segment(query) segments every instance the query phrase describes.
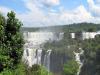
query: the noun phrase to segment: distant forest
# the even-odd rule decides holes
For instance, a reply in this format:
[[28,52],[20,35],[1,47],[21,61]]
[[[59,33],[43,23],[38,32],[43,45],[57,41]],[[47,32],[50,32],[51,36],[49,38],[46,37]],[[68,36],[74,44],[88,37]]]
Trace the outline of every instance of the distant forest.
[[29,32],[38,31],[46,31],[59,32],[78,32],[87,31],[91,32],[100,30],[100,24],[88,23],[74,23],[76,24],[63,25],[61,26],[57,25],[59,26],[55,26],[41,27],[24,27],[20,30],[25,31],[31,31]]

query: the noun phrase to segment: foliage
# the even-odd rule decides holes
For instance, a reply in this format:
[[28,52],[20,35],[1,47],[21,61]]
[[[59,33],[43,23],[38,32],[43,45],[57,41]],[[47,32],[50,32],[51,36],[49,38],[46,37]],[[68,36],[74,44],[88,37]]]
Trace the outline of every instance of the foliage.
[[23,37],[20,31],[20,29],[22,25],[22,24],[17,18],[16,20],[15,14],[12,10],[11,12],[8,12],[7,17],[7,18],[6,20],[2,14],[0,14],[0,75],[48,75],[48,74],[50,75],[48,71],[47,71],[42,67],[38,65],[33,65],[32,68],[28,68],[28,66],[23,64],[24,63],[20,63],[20,60],[22,56],[23,50],[23,43],[24,45]]
[[[100,75],[100,36],[96,36],[95,39],[91,39],[85,40],[84,41],[82,46],[84,50],[84,64],[82,70],[81,75],[85,75],[83,74],[88,75]],[[89,70],[86,70],[87,69]]]
[[[70,34],[70,32],[78,32],[87,31],[91,32],[95,31],[100,30],[100,24],[86,23],[73,24],[69,25],[59,26],[48,27],[36,28],[21,28],[22,24],[16,17],[14,12],[12,12],[12,11],[7,14],[7,20],[1,13],[0,16],[0,75],[49,75],[47,74],[52,75],[47,71],[46,71],[44,67],[37,65],[33,65],[32,68],[26,68],[28,67],[21,63],[20,64],[20,60],[22,56],[23,50],[23,44],[24,44],[22,35],[20,31],[20,30],[25,31],[31,31],[42,30],[47,29],[48,31],[57,32],[64,32],[64,38],[60,41],[53,41],[52,43],[48,42],[44,45],[44,49],[47,50],[50,48],[56,52],[54,53],[58,52],[64,54],[66,54],[71,60],[70,60],[65,64],[63,69],[64,75],[76,75],[77,71],[79,65],[73,60],[73,50],[77,50],[77,49],[80,45],[78,44],[81,44],[81,46],[84,50],[85,53],[84,58],[84,64],[82,68],[82,72],[85,72],[80,74],[85,75],[100,75],[100,44],[99,46],[100,40],[100,36],[98,36],[94,39],[92,39],[81,41],[77,39],[71,39]],[[89,70],[86,70],[87,69]]]
[[18,63],[19,63],[22,56],[23,48],[24,41],[23,40],[22,34],[20,33],[20,29],[22,25],[22,24],[17,18],[16,20],[15,13],[12,11],[7,14],[7,18],[6,20],[2,14],[0,14],[0,72],[4,70],[8,70],[5,72],[9,72],[9,69],[15,69]]
[[27,75],[51,75],[51,73],[50,73],[43,67],[39,65],[36,64],[31,67],[33,68],[28,68],[26,74]]
[[26,68],[29,67],[25,65],[27,64],[22,64],[24,63],[20,64],[19,64],[15,70],[6,70],[0,73],[0,75],[50,75],[52,74],[47,71],[46,72],[46,68],[45,70],[42,66],[37,65],[33,65],[32,68]]
[[7,69],[1,72],[0,75],[25,75],[25,65],[21,63],[17,65],[16,67],[17,68],[13,70],[11,69]]
[[100,30],[100,24],[88,23],[84,23],[86,22],[82,23],[77,23],[66,25],[62,25],[56,26],[58,25],[54,26],[43,27],[31,28],[33,27],[30,28],[24,27],[20,30],[24,31],[28,31],[32,32],[33,31],[37,31],[41,30],[42,31],[46,29],[47,31],[56,32],[68,32],[66,33],[71,32],[76,32],[89,31],[91,32],[92,30],[92,32]]
[[64,63],[63,73],[65,73],[62,75],[76,75],[79,67],[78,63],[74,60],[72,60],[68,61],[65,65]]

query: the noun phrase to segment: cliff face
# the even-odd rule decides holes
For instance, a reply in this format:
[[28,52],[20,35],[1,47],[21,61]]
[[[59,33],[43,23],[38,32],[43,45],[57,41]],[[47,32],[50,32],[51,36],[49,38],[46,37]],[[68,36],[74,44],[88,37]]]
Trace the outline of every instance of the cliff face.
[[100,75],[100,34],[98,37],[97,35],[94,39],[84,40],[83,46],[84,52],[84,64],[81,71],[80,75]]
[[[70,59],[68,55],[66,54],[65,53],[65,52],[62,53],[54,51],[53,49],[50,56],[50,63],[49,61],[50,65],[50,72],[57,74],[61,74],[63,70],[63,65]],[[44,65],[45,53],[45,51],[43,51],[42,56],[42,60],[41,58],[42,62],[41,61],[42,65]]]
[[[82,28],[83,32],[85,29],[88,30],[88,27],[83,25],[82,24],[83,28],[81,26],[81,24],[78,28],[78,26],[69,26],[67,29],[66,26],[64,26],[65,28],[62,27],[63,30],[61,31],[64,31],[64,37],[63,35],[62,37],[63,33],[60,34],[56,32],[52,33],[53,32],[38,33],[36,32],[32,33],[34,32],[25,33],[26,38],[25,39],[27,43],[31,43],[25,47],[29,47],[33,48],[28,50],[33,50],[34,46],[36,50],[35,51],[35,56],[34,56],[36,59],[37,60],[36,63],[40,61],[41,61],[41,64],[44,65],[44,60],[48,58],[50,59],[45,62],[46,63],[50,64],[49,65],[45,64],[47,69],[50,68],[48,69],[56,75],[62,75],[63,69],[63,65],[67,63],[69,60],[74,59],[76,59],[73,57],[75,57],[73,53],[73,51],[74,51],[78,52],[77,51],[79,47],[82,47],[83,51],[84,49],[84,54],[81,58],[83,62],[84,62],[82,67],[81,70],[80,75],[100,75],[100,65],[99,67],[100,63],[100,37],[97,37],[97,34],[100,34],[96,32],[87,32],[81,33],[75,32],[76,34],[75,36],[73,33],[71,38],[70,33],[73,32],[74,34],[74,31],[78,31],[78,29]],[[42,47],[42,52],[39,51],[40,52],[40,56],[38,55],[38,50],[41,49]],[[51,52],[49,51],[48,53],[48,50],[52,50]],[[41,56],[41,60],[40,58]]]

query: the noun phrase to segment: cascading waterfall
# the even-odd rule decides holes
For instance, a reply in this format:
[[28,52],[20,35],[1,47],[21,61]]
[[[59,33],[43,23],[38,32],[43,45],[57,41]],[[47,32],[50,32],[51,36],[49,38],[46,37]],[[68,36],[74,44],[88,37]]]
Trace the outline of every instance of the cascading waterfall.
[[27,63],[31,68],[33,64],[37,64],[41,65],[41,59],[42,53],[42,49],[37,49],[39,50],[33,49],[28,48],[24,50],[23,59],[25,63]]
[[36,55],[37,53],[37,64],[41,65],[41,61],[42,53],[42,49],[38,49]]
[[42,49],[40,49],[41,44],[42,44],[50,40],[53,40],[54,36],[53,38],[54,34],[51,32],[25,32],[23,33],[25,42],[26,42],[24,46],[23,60],[26,64],[27,63],[31,68],[33,66],[31,65],[37,64],[41,65]]
[[84,51],[80,48],[78,49],[82,52],[78,53],[74,52],[75,56],[75,58],[78,64],[79,64],[79,68],[77,74],[78,75],[80,74],[82,66],[83,66],[83,63],[80,58],[81,56],[82,54],[83,56]]
[[[52,50],[47,50],[46,53],[45,51],[43,55],[43,51],[42,48],[44,43],[49,42],[55,41],[59,41],[63,38],[63,34],[65,33],[60,33],[46,32],[24,32],[23,34],[25,42],[24,48],[23,59],[22,59],[29,67],[33,67],[31,66],[35,64],[41,65],[42,64],[48,71],[49,73],[50,69],[50,57]],[[55,35],[56,34],[58,35]]]
[[45,66],[48,71],[50,71],[50,57],[52,50],[47,50],[45,56],[44,57],[44,61],[43,65]]

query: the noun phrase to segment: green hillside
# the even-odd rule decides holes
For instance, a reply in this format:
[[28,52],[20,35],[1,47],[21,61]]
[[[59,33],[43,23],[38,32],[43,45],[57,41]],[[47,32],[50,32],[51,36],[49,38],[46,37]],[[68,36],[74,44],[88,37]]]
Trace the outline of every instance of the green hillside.
[[66,32],[74,32],[87,31],[96,31],[100,30],[100,24],[88,23],[77,23],[77,24],[63,25],[59,26],[58,24],[58,26],[54,26],[42,27],[35,27],[37,28],[33,27],[24,27],[20,30],[25,31],[31,31],[29,32],[38,31],[46,31],[59,32],[63,31]]

